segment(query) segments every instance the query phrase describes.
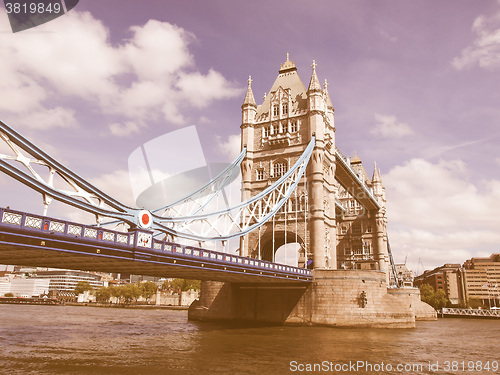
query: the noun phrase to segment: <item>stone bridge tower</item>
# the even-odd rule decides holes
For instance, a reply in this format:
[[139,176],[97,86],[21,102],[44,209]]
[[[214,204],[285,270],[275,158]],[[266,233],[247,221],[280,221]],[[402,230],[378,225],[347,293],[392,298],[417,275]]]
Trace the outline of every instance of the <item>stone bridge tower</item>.
[[263,190],[284,174],[297,161],[314,135],[316,139],[316,144],[305,175],[291,198],[276,216],[258,230],[242,238],[240,244],[241,254],[266,260],[274,260],[276,250],[284,244],[299,243],[299,267],[307,263],[310,268],[321,269],[387,269],[387,244],[385,210],[385,195],[379,171],[375,168],[373,177],[369,178],[358,156],[347,162],[358,177],[377,198],[384,208],[374,211],[365,210],[353,196],[346,184],[339,183],[336,174],[336,156],[334,111],[326,80],[322,88],[318,77],[314,60],[308,87],[304,85],[297,72],[297,68],[287,55],[286,61],[282,64],[277,78],[260,106],[256,104],[249,77],[247,91],[242,107],[241,142],[247,149],[247,156],[242,165],[242,199],[246,200]]
[[334,110],[327,89],[327,84],[322,88],[317,77],[316,64],[312,65],[312,74],[307,89],[299,76],[295,63],[290,61],[287,55],[287,60],[282,64],[277,77],[263,103],[257,107],[253,94],[250,79],[247,92],[242,108],[242,146],[247,147],[247,157],[242,166],[243,186],[242,198],[246,199],[260,192],[279,178],[293,165],[304,151],[313,136],[316,136],[316,145],[307,170],[294,195],[273,221],[268,222],[262,229],[245,237],[241,242],[242,253],[268,260],[272,260],[277,249],[284,243],[300,243],[299,265],[312,260],[314,268],[336,268],[336,237],[335,206],[336,186],[334,177],[335,171],[335,160],[332,152],[335,148]]
[[370,327],[415,327],[415,315],[427,318],[435,318],[435,311],[420,301],[418,290],[387,289],[388,262],[385,201],[385,194],[379,170],[375,167],[373,175],[369,177],[359,157],[345,158],[335,146],[334,111],[326,85],[322,87],[319,82],[314,61],[308,87],[304,85],[297,73],[296,65],[287,57],[269,93],[260,105],[256,104],[249,78],[247,91],[242,107],[242,147],[247,147],[247,155],[242,164],[242,197],[244,201],[271,185],[290,168],[304,151],[313,136],[316,142],[306,173],[283,209],[264,225],[241,239],[240,250],[242,255],[273,261],[275,250],[284,244],[296,242],[300,244],[299,265],[303,266],[312,260],[313,280],[309,285],[297,288],[281,284],[226,283],[203,281],[200,299],[190,306],[188,318],[200,320],[243,320],[291,324]]

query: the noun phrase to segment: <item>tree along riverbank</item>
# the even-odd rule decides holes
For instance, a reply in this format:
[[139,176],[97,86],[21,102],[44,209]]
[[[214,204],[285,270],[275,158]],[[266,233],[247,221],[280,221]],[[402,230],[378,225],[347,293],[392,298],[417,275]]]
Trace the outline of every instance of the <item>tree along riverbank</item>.
[[67,302],[60,305],[73,306],[82,306],[93,307],[116,308],[139,309],[154,309],[177,310],[187,310],[190,306],[173,306],[159,305],[137,304],[129,304],[121,303],[117,304],[105,303],[98,303],[86,302],[82,303],[74,302]]

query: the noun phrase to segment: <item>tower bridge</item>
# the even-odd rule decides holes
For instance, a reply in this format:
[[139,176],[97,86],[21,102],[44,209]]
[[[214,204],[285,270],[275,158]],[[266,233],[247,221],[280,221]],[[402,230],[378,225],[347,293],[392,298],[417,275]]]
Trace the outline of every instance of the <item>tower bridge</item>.
[[[0,208],[0,263],[106,271],[203,280],[200,299],[192,304],[189,311],[189,319],[212,320],[238,319],[280,323],[347,326],[413,327],[416,317],[435,318],[434,310],[420,301],[418,290],[388,289],[391,259],[387,236],[386,197],[380,171],[375,167],[370,178],[359,157],[346,158],[336,146],[334,111],[327,84],[320,85],[314,61],[308,87],[303,84],[295,65],[287,55],[269,92],[260,106],[255,102],[250,79],[242,107],[241,153],[233,163],[207,184],[184,198],[152,211],[125,205],[100,190],[54,159],[5,123],[0,122],[0,137],[11,153],[0,155],[0,171],[42,194],[45,214],[39,215]],[[46,216],[52,199],[96,215],[96,224],[75,223]],[[242,176],[242,202],[220,209],[217,203],[238,169]],[[297,248],[296,265],[276,263],[276,252],[281,247],[290,248],[291,243]],[[222,251],[216,251],[206,246],[210,242],[218,242]],[[227,246],[239,238],[238,254]],[[122,225],[123,231],[108,229],[109,225]]]

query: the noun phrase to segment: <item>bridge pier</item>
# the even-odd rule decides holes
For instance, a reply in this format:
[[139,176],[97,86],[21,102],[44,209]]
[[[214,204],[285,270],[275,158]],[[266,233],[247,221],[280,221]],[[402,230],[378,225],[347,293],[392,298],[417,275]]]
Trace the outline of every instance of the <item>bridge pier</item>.
[[203,282],[200,299],[192,304],[189,310],[189,320],[234,320],[293,325],[316,325],[346,327],[411,328],[415,326],[415,318],[424,310],[428,313],[413,296],[402,293],[388,293],[384,272],[368,270],[314,270],[314,282],[307,286],[246,284],[211,282]]

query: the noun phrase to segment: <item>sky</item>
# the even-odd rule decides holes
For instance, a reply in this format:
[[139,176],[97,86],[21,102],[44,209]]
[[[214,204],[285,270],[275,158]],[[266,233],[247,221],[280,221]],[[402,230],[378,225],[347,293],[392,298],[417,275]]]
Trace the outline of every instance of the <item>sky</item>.
[[[253,78],[252,88],[258,104],[271,87],[288,52],[306,86],[310,80],[312,60],[316,61],[320,81],[329,80],[328,90],[335,108],[336,144],[345,155],[353,156],[356,150],[370,174],[376,160],[386,187],[389,239],[396,262],[405,262],[417,273],[448,263],[463,263],[467,258],[500,252],[500,152],[500,0],[444,0],[440,1],[374,0],[178,1],[83,0],[68,14],[36,28],[13,34],[3,6],[0,10],[0,118],[58,160],[117,199],[134,205],[128,170],[128,158],[134,150],[149,141],[173,131],[196,125],[207,162],[229,162],[239,153],[241,109],[249,74]],[[0,175],[0,205],[41,214],[41,197],[5,175]],[[52,203],[49,216],[65,211]]]

